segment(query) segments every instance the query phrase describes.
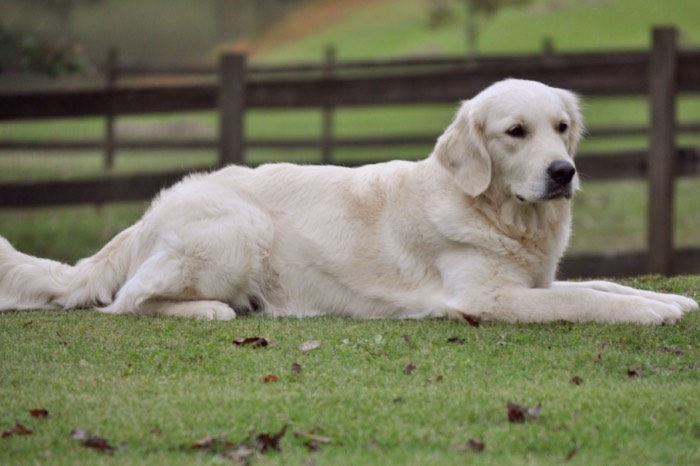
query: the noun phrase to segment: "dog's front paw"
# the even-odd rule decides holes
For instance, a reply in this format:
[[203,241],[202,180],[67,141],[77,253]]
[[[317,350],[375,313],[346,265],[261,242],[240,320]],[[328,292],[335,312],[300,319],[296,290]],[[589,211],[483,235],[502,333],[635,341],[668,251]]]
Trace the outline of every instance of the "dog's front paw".
[[683,312],[679,305],[644,299],[636,299],[626,303],[628,305],[609,316],[611,322],[622,323],[636,323],[648,325],[674,324],[682,318]]
[[222,302],[214,301],[204,301],[200,306],[195,317],[206,320],[212,320],[229,321],[236,318],[236,313],[230,306]]
[[678,295],[672,295],[674,299],[680,307],[683,312],[691,312],[698,311],[699,307],[698,302],[690,298]]

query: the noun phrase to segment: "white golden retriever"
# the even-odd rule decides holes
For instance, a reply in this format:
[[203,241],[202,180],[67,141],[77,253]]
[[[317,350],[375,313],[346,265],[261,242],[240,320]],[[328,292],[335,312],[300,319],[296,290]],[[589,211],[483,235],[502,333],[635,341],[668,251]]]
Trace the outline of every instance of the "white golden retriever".
[[464,103],[428,158],[418,162],[395,161],[356,168],[271,164],[254,169],[232,166],[210,174],[193,175],[161,193],[141,220],[121,233],[95,255],[72,266],[24,255],[0,237],[0,310],[90,308],[113,314],[136,313],[228,320],[242,313],[257,312],[272,316],[340,315],[367,318],[408,318],[445,317],[473,323],[481,319],[517,322],[577,321],[671,323],[699,307],[695,301],[681,296],[642,291],[604,281],[554,282],[556,268],[569,239],[571,198],[579,183],[572,157],[583,129],[577,99],[572,93],[531,81],[507,80],[495,84]]

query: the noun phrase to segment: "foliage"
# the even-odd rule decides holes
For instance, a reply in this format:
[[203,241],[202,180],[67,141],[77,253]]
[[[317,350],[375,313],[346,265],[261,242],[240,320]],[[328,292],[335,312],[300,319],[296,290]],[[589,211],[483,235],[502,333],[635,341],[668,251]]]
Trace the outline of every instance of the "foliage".
[[24,3],[33,4],[50,12],[60,18],[65,18],[69,16],[74,9],[80,6],[86,6],[95,5],[102,2],[104,0],[24,0]]
[[[521,7],[532,3],[532,0],[459,0],[458,3],[462,3],[465,9],[465,14],[464,19],[468,53],[473,55],[477,53],[478,33],[479,28],[478,23],[494,15],[500,10],[509,7]],[[429,26],[433,29],[449,24],[456,16],[452,8],[454,1],[448,0],[430,0],[428,12],[429,16]]]
[[86,63],[78,46],[64,41],[43,41],[30,34],[11,32],[0,22],[0,74],[11,72],[28,72],[46,75],[53,77],[77,73],[85,69]]

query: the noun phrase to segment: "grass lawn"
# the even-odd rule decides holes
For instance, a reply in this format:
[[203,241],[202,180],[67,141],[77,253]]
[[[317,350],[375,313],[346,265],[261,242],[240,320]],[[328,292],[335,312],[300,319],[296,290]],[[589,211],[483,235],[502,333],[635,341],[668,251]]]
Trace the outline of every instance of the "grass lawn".
[[[562,464],[583,465],[700,464],[700,313],[691,314],[676,326],[574,324],[516,325],[485,323],[479,328],[447,321],[364,321],[335,318],[295,319],[244,318],[228,323],[131,316],[110,316],[88,311],[0,313],[0,432],[0,464],[109,465],[251,464],[256,465],[491,465]],[[539,2],[567,7],[547,12],[507,9],[485,23],[482,38],[482,52],[536,52],[543,36],[552,36],[558,50],[640,47],[648,45],[650,20],[681,25],[683,45],[698,44],[698,3],[685,0],[639,5],[631,0]],[[390,0],[346,16],[345,23],[276,48],[259,59],[270,62],[319,59],[325,43],[337,43],[340,59],[426,53],[457,53],[463,50],[463,33],[459,22],[432,33],[425,28],[421,0]],[[25,252],[71,262],[91,253],[140,216],[146,203],[130,203],[101,206],[1,212],[0,233]],[[573,253],[643,248],[647,190],[641,182],[586,183],[575,201]],[[342,136],[441,133],[456,107],[438,105],[395,109],[349,109],[336,115],[337,132]],[[100,172],[99,154],[0,154],[0,181],[86,178]],[[251,112],[246,123],[249,137],[309,137],[320,133],[319,112]],[[91,119],[72,122],[2,123],[0,139],[96,138],[103,132],[103,120]],[[590,127],[646,123],[648,111],[642,99],[586,100],[583,107]],[[118,153],[116,171],[120,173],[202,165],[214,161],[213,151],[176,153]],[[697,246],[700,221],[700,179],[678,182],[676,244]],[[700,276],[665,279],[646,277],[627,281],[642,288],[680,293],[700,300]],[[183,121],[215,135],[214,114],[124,119],[131,130]],[[508,422],[508,400],[530,408],[541,405],[541,412],[522,423]],[[643,138],[621,141],[587,141],[582,150],[644,147]],[[700,98],[683,98],[678,110],[681,122],[700,119]],[[371,156],[411,158],[427,155],[430,147],[371,152]],[[234,338],[263,337],[275,342],[264,348],[233,345]],[[251,161],[289,159],[289,153],[250,151]],[[277,451],[258,452],[275,442],[261,435],[278,433],[286,426]],[[300,344],[320,340],[320,347],[302,352]],[[698,145],[700,136],[681,137],[683,144]],[[356,160],[362,154],[350,150],[339,157]],[[257,452],[243,456],[242,442]],[[238,461],[224,457],[233,453],[246,457]],[[299,161],[315,157],[298,153]],[[33,433],[22,436],[22,425]]]
[[[691,314],[675,326],[656,327],[586,324],[512,325],[485,323],[479,328],[448,321],[362,321],[337,318],[279,319],[248,317],[227,323],[130,316],[109,316],[87,311],[0,313],[0,430],[11,430],[17,422],[34,432],[30,435],[10,435],[0,440],[0,463],[70,465],[233,464],[220,455],[227,447],[196,450],[191,445],[210,436],[223,436],[236,443],[263,433],[273,434],[289,426],[280,443],[281,450],[252,456],[252,464],[415,465],[478,464],[501,465],[544,464],[698,464],[700,460],[700,314]],[[649,277],[632,283],[643,288],[684,293],[700,299],[700,277],[665,280]],[[523,423],[509,423],[506,404],[510,400],[530,409],[541,403],[541,414]],[[70,434],[76,430],[105,439],[114,450],[111,454],[84,446]],[[275,341],[271,346],[256,348],[233,345],[234,338],[261,337]],[[471,438],[485,444],[482,452],[459,448]],[[310,340],[320,340],[319,348],[303,352],[299,345]],[[32,418],[31,409],[47,409],[47,418]],[[326,437],[310,446],[311,434]]]

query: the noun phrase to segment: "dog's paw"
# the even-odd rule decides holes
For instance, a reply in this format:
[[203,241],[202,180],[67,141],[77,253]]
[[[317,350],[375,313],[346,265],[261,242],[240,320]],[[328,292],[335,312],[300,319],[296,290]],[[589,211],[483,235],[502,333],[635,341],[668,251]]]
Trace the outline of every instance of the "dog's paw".
[[699,307],[698,302],[690,298],[678,295],[671,295],[676,303],[678,304],[683,312],[693,312],[698,311]]
[[216,301],[201,301],[196,303],[198,304],[197,309],[192,314],[193,317],[205,320],[212,320],[229,321],[236,318],[236,313],[230,306],[222,302]]
[[667,303],[646,299],[635,299],[627,302],[625,307],[609,315],[609,321],[615,323],[636,323],[646,325],[674,324],[682,318],[683,312],[680,307],[674,303]]

